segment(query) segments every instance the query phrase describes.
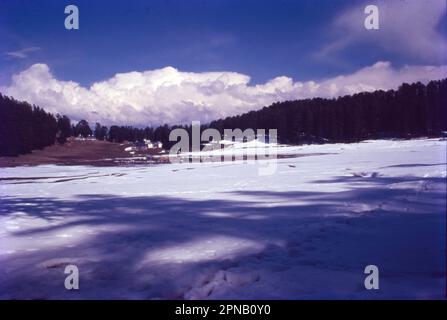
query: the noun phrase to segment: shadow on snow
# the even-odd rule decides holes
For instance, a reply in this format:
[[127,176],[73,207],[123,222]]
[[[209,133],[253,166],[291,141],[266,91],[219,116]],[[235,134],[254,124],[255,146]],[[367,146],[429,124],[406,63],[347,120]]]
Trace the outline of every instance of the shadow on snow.
[[[321,270],[328,278],[338,271],[356,274],[355,291],[363,290],[363,268],[369,264],[379,265],[385,288],[387,278],[407,282],[409,289],[436,296],[439,292],[426,279],[442,279],[445,275],[445,178],[372,177],[341,177],[312,183],[348,183],[350,189],[336,192],[303,192],[238,191],[227,194],[230,200],[189,200],[167,196],[119,197],[112,195],[83,195],[71,200],[36,198],[2,197],[0,205],[0,216],[13,218],[20,211],[25,218],[38,218],[47,221],[42,225],[12,232],[13,241],[44,239],[50,244],[35,251],[0,256],[2,266],[0,298],[189,298],[188,292],[199,286],[209,288],[197,297],[206,298],[212,294],[213,287],[208,285],[219,271],[245,269],[246,273],[259,274],[250,281],[260,283],[270,277],[281,277],[279,272],[294,268]],[[296,299],[303,296],[300,286],[300,281],[315,282],[315,286],[321,285],[321,279],[306,279],[306,273],[297,273],[286,291],[281,288],[268,288],[272,292],[278,291],[277,297]],[[72,262],[80,267],[82,290],[74,293],[63,288],[63,267]],[[352,286],[340,287],[315,287],[314,298],[329,298],[346,297],[352,294]],[[246,284],[227,285],[228,297],[239,298],[238,292]],[[57,244],[58,234],[73,233],[77,235],[71,243]],[[241,246],[238,250],[228,251],[221,247],[236,242]],[[276,297],[276,295],[261,291],[251,296],[257,298]],[[405,293],[396,292],[393,297],[405,297]],[[215,253],[204,254],[208,249]]]

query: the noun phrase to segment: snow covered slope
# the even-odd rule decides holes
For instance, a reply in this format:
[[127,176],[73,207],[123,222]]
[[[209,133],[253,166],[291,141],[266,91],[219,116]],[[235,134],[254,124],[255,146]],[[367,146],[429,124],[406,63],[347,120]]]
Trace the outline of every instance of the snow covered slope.
[[[259,175],[258,162],[248,164],[243,161],[171,164],[150,166],[114,167],[45,166],[7,168],[0,171],[0,299],[107,298],[148,299],[215,299],[219,298],[254,299],[262,298],[313,299],[442,298],[445,290],[446,182],[446,142],[434,138],[404,141],[371,141],[355,144],[316,145],[278,148],[278,154],[301,155],[296,157],[277,159],[275,174]],[[69,291],[64,288],[64,267],[70,264],[78,265],[80,273],[80,289]],[[364,267],[371,264],[378,265],[380,272],[380,290],[366,290],[364,286]]]

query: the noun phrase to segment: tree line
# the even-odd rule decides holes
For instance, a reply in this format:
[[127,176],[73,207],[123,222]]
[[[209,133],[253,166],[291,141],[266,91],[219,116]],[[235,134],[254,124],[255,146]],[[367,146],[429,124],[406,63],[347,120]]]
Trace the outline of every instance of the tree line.
[[217,129],[222,133],[224,128],[242,128],[264,129],[274,128],[278,129],[278,140],[282,143],[296,144],[326,142],[355,142],[367,139],[392,138],[407,138],[425,136],[439,136],[443,131],[447,131],[447,79],[432,81],[425,85],[419,82],[412,84],[402,84],[397,90],[366,92],[330,99],[317,98],[276,103],[260,110],[211,122],[209,126]]
[[[274,103],[269,107],[239,115],[217,120],[207,124],[201,125],[201,131],[210,128],[217,129],[223,137],[224,129],[277,129],[279,143],[297,144],[320,143],[345,143],[356,142],[368,139],[401,138],[409,138],[425,136],[440,136],[442,132],[447,131],[447,79],[428,82],[427,86],[419,82],[411,84],[404,83],[396,90],[365,92],[331,99],[317,98]],[[154,128],[148,127],[143,129],[114,126],[110,128],[108,140],[118,142],[128,140],[133,141],[145,139],[161,141],[167,149],[176,142],[169,141],[169,133],[176,128],[182,128],[188,131],[191,137],[192,125],[174,126],[165,125]]]
[[27,153],[35,149],[40,149],[53,144],[57,141],[60,143],[64,143],[70,134],[70,120],[65,116],[58,115],[54,116],[38,106],[28,104],[27,102],[21,102],[9,97],[4,96],[0,94],[0,155],[5,156],[13,156]]
[[[210,123],[201,125],[201,130],[214,127],[223,135],[224,129],[277,129],[279,142],[293,144],[332,142],[355,142],[367,139],[390,138],[408,138],[424,136],[438,136],[447,130],[447,79],[428,82],[427,86],[421,83],[403,84],[396,90],[365,92],[332,99],[317,98],[274,103],[269,107],[239,115],[217,120]],[[105,140],[118,143],[125,141],[137,142],[145,139],[162,142],[165,148],[170,148],[176,141],[169,141],[169,133],[176,128],[182,128],[191,133],[192,129],[191,125],[176,126],[163,125],[156,127],[137,128],[130,126],[118,126],[114,125],[109,128],[96,122],[93,131],[86,120],[81,120],[74,126],[68,117],[59,115],[54,116],[46,112],[42,108],[4,96],[0,95],[0,155],[14,155],[26,153],[56,143],[65,143],[68,136],[94,137],[99,140]]]

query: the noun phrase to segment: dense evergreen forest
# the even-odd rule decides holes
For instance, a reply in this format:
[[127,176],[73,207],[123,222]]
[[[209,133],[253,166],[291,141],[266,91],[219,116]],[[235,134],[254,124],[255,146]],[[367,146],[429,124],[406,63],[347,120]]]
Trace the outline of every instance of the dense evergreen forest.
[[[396,90],[367,92],[331,99],[317,98],[276,103],[257,111],[253,111],[240,115],[214,121],[206,125],[202,125],[200,129],[213,128],[217,129],[223,134],[223,129],[278,129],[278,142],[292,144],[315,143],[355,142],[367,139],[390,138],[409,138],[423,136],[439,136],[443,131],[447,131],[447,79],[432,81],[425,85],[421,83],[403,84]],[[111,127],[109,137],[110,141],[138,140],[144,138],[161,141],[165,147],[169,147],[176,142],[169,142],[169,134],[171,129],[182,127],[191,133],[191,126],[176,126],[170,127],[165,125],[154,129],[150,128],[140,129],[129,127]]]
[[389,138],[405,138],[421,136],[437,136],[447,129],[447,79],[438,81],[432,81],[425,85],[418,83],[401,85],[398,90],[367,92],[331,99],[314,98],[310,99],[277,103],[258,111],[254,111],[241,115],[211,122],[209,126],[218,129],[222,132],[223,128],[278,128],[278,140],[283,143],[290,143],[295,144],[327,141],[332,142],[353,142],[366,139]]
[[39,107],[31,105],[25,102],[20,102],[12,98],[6,97],[0,94],[0,155],[7,156],[13,156],[27,153],[35,149],[40,149],[53,144],[57,141],[60,143],[64,143],[69,135],[71,135],[70,121],[67,117],[58,115],[54,116],[43,109]]
[[[331,99],[316,98],[275,103],[260,110],[218,120],[201,126],[201,129],[212,128],[218,129],[223,135],[223,129],[278,129],[278,142],[294,144],[332,142],[354,142],[366,139],[389,138],[408,138],[422,136],[438,136],[447,130],[447,79],[430,82],[426,85],[419,83],[401,85],[398,90],[367,92]],[[68,136],[93,136],[100,140],[107,140],[112,142],[139,141],[145,138],[154,141],[161,141],[166,149],[176,142],[169,141],[169,132],[175,128],[184,128],[191,133],[191,126],[171,126],[165,125],[157,127],[136,128],[129,126],[112,126],[108,128],[96,122],[93,132],[87,121],[83,120],[72,126],[68,117],[59,115],[53,116],[42,109],[0,94],[0,155],[12,156],[29,152],[56,143],[64,143]]]

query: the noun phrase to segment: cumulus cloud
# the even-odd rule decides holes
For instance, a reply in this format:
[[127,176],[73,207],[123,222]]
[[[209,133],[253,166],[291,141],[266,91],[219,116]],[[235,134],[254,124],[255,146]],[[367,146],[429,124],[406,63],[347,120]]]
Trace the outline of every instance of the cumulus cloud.
[[405,1],[399,0],[374,1],[379,10],[380,30],[365,30],[364,25],[365,16],[364,9],[368,2],[355,6],[344,12],[335,19],[331,27],[334,37],[316,56],[326,57],[344,49],[360,44],[370,44],[379,47],[385,51],[428,63],[443,63],[447,50],[447,40],[437,29],[439,24],[446,13],[446,0],[438,0],[423,1],[419,0],[409,0]]
[[62,81],[55,78],[46,64],[34,64],[29,68],[13,76],[11,85],[0,90],[5,94],[43,107],[50,112],[65,114],[74,120],[86,119],[90,122],[98,121],[104,124],[126,124],[138,126],[149,125],[187,123],[194,120],[205,122],[258,109],[277,101],[316,97],[333,97],[365,91],[396,88],[403,82],[427,82],[431,80],[445,78],[447,74],[447,66],[407,66],[400,69],[393,68],[389,62],[378,62],[373,65],[361,69],[353,73],[319,81],[300,82],[284,76],[277,77],[262,84],[250,85],[250,77],[236,72],[205,72],[201,73],[183,72],[171,67],[141,72],[120,73],[107,80],[95,83],[88,88],[73,81]]

